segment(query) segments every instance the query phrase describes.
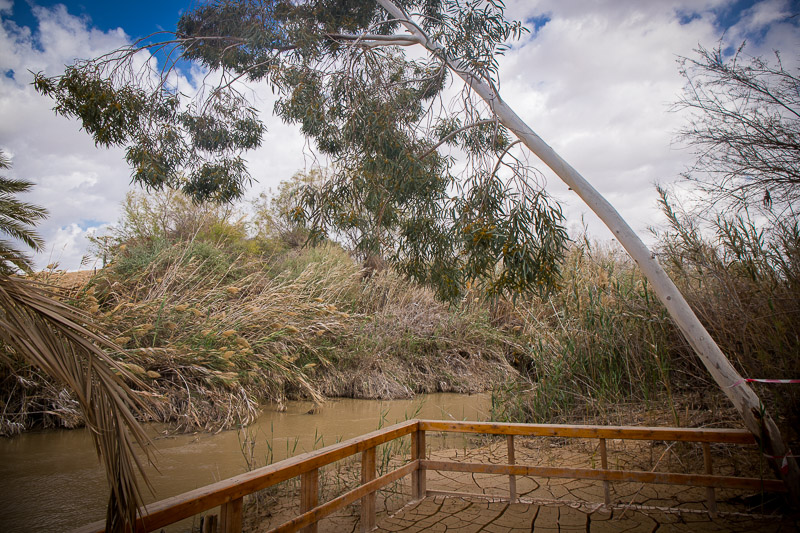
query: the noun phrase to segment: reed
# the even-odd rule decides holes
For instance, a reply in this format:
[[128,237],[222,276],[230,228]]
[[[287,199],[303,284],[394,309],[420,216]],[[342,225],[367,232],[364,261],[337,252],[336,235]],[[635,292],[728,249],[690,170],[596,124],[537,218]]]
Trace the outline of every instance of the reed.
[[[718,424],[727,403],[630,259],[618,247],[593,243],[584,239],[573,243],[564,261],[561,285],[548,295],[520,303],[512,310],[497,311],[502,327],[516,331],[525,350],[514,354],[514,364],[523,378],[495,387],[492,414],[494,420],[546,422],[591,421],[602,423],[631,423],[633,405],[669,411],[672,425]],[[657,234],[659,258],[715,340],[745,377],[800,377],[800,232],[797,221],[790,217],[762,226],[743,214],[719,216],[703,229],[692,223],[688,217],[674,211],[664,197],[669,226]],[[790,439],[797,439],[800,425],[800,390],[791,386],[762,385],[759,392],[769,403]],[[731,420],[739,420],[731,411]]]
[[[131,225],[106,252],[111,263],[69,297],[72,303],[95,318],[124,350],[116,357],[131,372],[150,386],[151,418],[181,430],[220,430],[249,424],[265,402],[284,403],[288,398],[309,399],[320,405],[326,396],[394,398],[435,391],[472,392],[484,390],[488,382],[500,382],[515,374],[504,356],[517,345],[512,335],[493,329],[484,309],[461,310],[436,301],[431,290],[410,283],[388,270],[365,279],[361,267],[337,244],[306,248],[291,248],[240,232],[238,222],[215,215],[209,218],[184,215],[172,218],[202,221],[195,227],[181,221],[178,231],[152,224]],[[68,393],[27,367],[17,367],[0,384],[6,403],[1,418],[4,433],[40,426],[75,426],[83,423]]]

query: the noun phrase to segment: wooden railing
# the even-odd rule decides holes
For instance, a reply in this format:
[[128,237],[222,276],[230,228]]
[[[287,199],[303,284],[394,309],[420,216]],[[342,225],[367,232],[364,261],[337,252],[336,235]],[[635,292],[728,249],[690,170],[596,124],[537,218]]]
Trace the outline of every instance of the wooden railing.
[[[405,422],[315,451],[307,453],[167,499],[146,506],[144,514],[137,522],[137,531],[149,532],[218,507],[221,511],[216,527],[218,533],[240,533],[242,526],[243,497],[292,478],[300,477],[300,515],[271,530],[277,532],[302,531],[314,533],[319,520],[357,501],[361,501],[361,531],[369,531],[376,526],[376,491],[411,474],[411,498],[416,500],[432,495],[485,496],[474,494],[426,490],[426,470],[509,475],[509,501],[516,501],[516,476],[522,476],[598,480],[604,482],[605,504],[610,504],[610,482],[636,482],[706,487],[709,513],[716,515],[715,488],[729,488],[773,492],[785,492],[783,481],[713,475],[710,443],[755,445],[755,438],[745,430],[723,429],[698,429],[604,426],[491,423],[410,420]],[[703,445],[705,473],[701,474],[633,471],[608,469],[606,439],[697,442]],[[600,469],[515,465],[514,436],[535,436],[599,439]],[[448,432],[505,435],[508,448],[508,464],[469,463],[426,459],[425,432]],[[321,505],[317,493],[319,468],[361,453],[361,480],[359,486]],[[410,461],[378,478],[376,472],[376,447],[411,434]],[[104,523],[99,521],[76,531],[82,533],[98,533],[104,531]]]

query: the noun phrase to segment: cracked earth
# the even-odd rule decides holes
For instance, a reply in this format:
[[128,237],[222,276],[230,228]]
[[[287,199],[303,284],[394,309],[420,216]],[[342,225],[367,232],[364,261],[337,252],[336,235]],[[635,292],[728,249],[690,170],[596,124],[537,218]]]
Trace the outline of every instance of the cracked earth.
[[415,533],[428,532],[503,533],[542,532],[653,532],[658,531],[707,532],[796,531],[794,524],[777,520],[766,523],[760,517],[728,516],[712,520],[706,513],[676,513],[657,510],[640,511],[597,508],[577,508],[572,506],[479,501],[461,498],[436,496],[419,501],[380,521],[376,532],[401,532]]
[[[611,508],[603,506],[603,483],[598,481],[516,476],[517,503],[508,503],[509,476],[499,475],[427,471],[427,490],[478,494],[483,497],[446,497],[434,494],[420,501],[410,503],[410,480],[406,479],[378,493],[378,532],[483,532],[492,533],[546,531],[643,532],[667,531],[700,532],[800,532],[798,519],[781,516],[779,502],[774,496],[737,490],[715,490],[719,517],[708,516],[706,488],[635,483],[610,483]],[[640,441],[614,441],[608,440],[609,467],[615,469],[703,473],[702,450],[699,445],[681,443],[670,445]],[[600,460],[596,440],[519,438],[515,447],[516,463],[528,465],[598,468]],[[750,477],[772,477],[760,460],[756,450],[724,445],[713,445],[714,474]],[[429,459],[494,464],[507,464],[506,441],[486,439],[469,448],[429,451]],[[355,505],[319,523],[319,533],[358,531],[359,506]],[[251,521],[251,531],[267,531],[292,515],[294,498],[280,498],[286,505],[271,505],[271,516]],[[353,488],[359,469],[339,469],[335,480],[340,489]],[[353,481],[341,481],[346,476]]]

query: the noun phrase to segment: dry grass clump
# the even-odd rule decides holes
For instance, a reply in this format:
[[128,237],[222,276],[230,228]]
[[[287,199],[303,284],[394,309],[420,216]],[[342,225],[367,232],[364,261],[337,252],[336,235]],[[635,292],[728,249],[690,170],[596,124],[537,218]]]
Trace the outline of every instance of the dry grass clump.
[[[304,249],[267,257],[218,243],[179,241],[168,247],[147,242],[121,251],[115,263],[98,273],[89,284],[73,294],[75,304],[96,318],[123,349],[123,366],[152,386],[151,400],[155,419],[181,429],[218,430],[252,422],[263,402],[283,403],[287,398],[306,398],[321,403],[326,395],[377,398],[405,397],[418,392],[485,390],[492,380],[503,380],[512,372],[503,355],[514,347],[510,337],[490,328],[485,312],[457,312],[434,300],[431,291],[405,282],[388,271],[365,280],[361,270],[339,246]],[[9,398],[2,420],[19,428],[42,424],[73,427],[81,422],[67,394],[28,369],[14,369],[15,376],[4,376],[4,396]]]
[[337,351],[337,365],[327,371],[321,386],[325,395],[340,395],[358,398],[382,398],[405,397],[418,393],[445,392],[471,393],[486,390],[488,383],[499,383],[516,378],[516,373],[507,361],[507,356],[521,348],[514,336],[491,327],[488,312],[483,308],[453,308],[436,300],[432,291],[407,282],[387,269],[364,284],[355,306],[370,319],[358,323],[348,351]]
[[[713,424],[729,420],[728,403],[658,301],[640,271],[620,248],[583,242],[574,243],[564,260],[561,286],[544,298],[534,298],[517,306],[515,312],[500,312],[508,326],[519,330],[527,345],[514,362],[525,378],[497,390],[494,417],[501,419],[546,422],[593,421],[597,423],[625,423],[619,419],[620,406],[655,405],[666,406],[672,414],[669,423],[681,425]],[[705,326],[744,377],[800,377],[800,230],[795,222],[762,231],[740,218],[731,220],[718,219],[717,236],[712,238],[676,219],[670,232],[661,235],[660,259]],[[795,386],[759,385],[759,394],[791,440],[796,438],[800,420],[800,390]]]

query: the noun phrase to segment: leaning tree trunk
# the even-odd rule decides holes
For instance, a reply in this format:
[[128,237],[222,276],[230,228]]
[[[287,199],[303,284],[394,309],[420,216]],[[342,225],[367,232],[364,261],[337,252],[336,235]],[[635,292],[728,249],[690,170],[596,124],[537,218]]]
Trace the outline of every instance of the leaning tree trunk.
[[732,402],[743,418],[746,426],[760,443],[773,468],[786,484],[794,504],[800,503],[800,471],[794,457],[787,457],[790,453],[777,427],[755,393],[742,378],[709,334],[692,310],[685,299],[651,252],[610,203],[583,177],[536,134],[500,97],[496,90],[457,61],[448,59],[442,45],[431,39],[390,0],[377,0],[392,16],[403,22],[406,28],[427,49],[445,58],[449,67],[467,83],[488,105],[499,121],[512,132],[571,188],[607,226],[638,265],[653,287],[656,294],[719,386]]

